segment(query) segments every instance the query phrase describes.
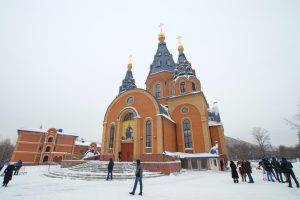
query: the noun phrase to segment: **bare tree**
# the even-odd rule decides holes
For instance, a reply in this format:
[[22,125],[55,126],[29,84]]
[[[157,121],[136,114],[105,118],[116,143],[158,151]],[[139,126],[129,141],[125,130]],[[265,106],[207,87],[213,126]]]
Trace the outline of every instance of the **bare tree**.
[[253,130],[252,134],[254,138],[255,143],[257,143],[259,147],[260,151],[262,157],[265,157],[267,151],[271,145],[270,144],[270,137],[268,133],[268,131],[263,128],[258,127],[254,127]]
[[4,164],[8,162],[11,158],[14,148],[14,146],[12,144],[10,139],[6,139],[0,142],[0,164]]
[[298,132],[299,144],[300,146],[300,103],[299,101],[298,106],[299,108],[296,114],[293,118],[292,120],[285,119],[285,120],[289,126],[293,127],[292,128],[297,130]]

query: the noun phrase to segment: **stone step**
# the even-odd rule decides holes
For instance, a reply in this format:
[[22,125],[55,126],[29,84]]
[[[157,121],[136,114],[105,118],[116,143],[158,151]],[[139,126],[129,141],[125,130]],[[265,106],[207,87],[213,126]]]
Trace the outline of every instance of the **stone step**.
[[[107,176],[107,168],[108,162],[102,161],[88,161],[85,163],[81,164],[68,168],[62,168],[53,170],[43,175],[47,176],[45,177],[58,178],[65,178],[83,180],[105,180]],[[131,163],[118,163],[118,162],[114,164],[113,177],[113,179],[134,179],[135,177],[135,165]],[[159,172],[152,172],[144,171],[143,176],[143,178],[151,178],[156,177],[163,176],[165,175]]]

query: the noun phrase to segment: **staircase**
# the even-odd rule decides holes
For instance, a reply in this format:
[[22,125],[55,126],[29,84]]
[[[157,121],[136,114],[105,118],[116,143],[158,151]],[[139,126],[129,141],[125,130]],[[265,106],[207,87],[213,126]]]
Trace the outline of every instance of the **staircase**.
[[[105,180],[107,176],[107,171],[108,161],[88,161],[85,163],[81,164],[68,168],[61,168],[52,170],[44,174],[44,176],[55,178],[64,178],[84,180]],[[135,169],[136,165],[130,162],[115,162],[114,164],[113,175],[113,179],[120,179],[118,180],[127,179],[134,179],[135,177]],[[152,172],[146,171],[144,170],[143,174],[143,178],[149,178],[163,176],[163,174],[159,172]]]

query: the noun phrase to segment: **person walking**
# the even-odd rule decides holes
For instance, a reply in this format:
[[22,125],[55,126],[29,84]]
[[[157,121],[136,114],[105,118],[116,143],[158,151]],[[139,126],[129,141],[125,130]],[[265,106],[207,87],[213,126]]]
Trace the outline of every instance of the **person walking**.
[[132,192],[129,192],[129,194],[133,195],[135,194],[136,186],[137,188],[137,184],[139,181],[140,189],[139,195],[143,196],[142,195],[143,185],[142,183],[143,169],[143,168],[140,162],[140,160],[135,161],[137,162],[135,174],[135,179],[134,186]]
[[268,159],[263,159],[266,172],[267,172],[267,177],[268,181],[270,181],[275,182],[273,178],[272,177],[272,168],[271,164]]
[[299,183],[296,178],[292,168],[293,168],[293,164],[292,166],[291,162],[287,161],[286,158],[283,157],[282,160],[282,165],[286,172],[287,176],[287,180],[289,184],[288,188],[289,187],[292,187],[291,178],[291,176],[296,184],[297,188],[299,188]]
[[112,174],[114,163],[112,158],[110,158],[108,166],[108,172],[106,180],[109,180],[109,175],[111,180],[112,180]]
[[284,183],[282,176],[282,171],[280,165],[280,163],[275,159],[277,158],[273,157],[271,163],[272,167],[275,171],[277,178],[277,179],[280,183]]
[[4,171],[5,176],[4,174],[3,185],[1,186],[6,187],[7,187],[7,185],[12,178],[13,174],[14,169],[15,171],[15,166],[13,164],[9,164]]
[[19,171],[22,166],[23,165],[21,160],[20,160],[16,163],[15,167],[15,171],[14,175],[18,175],[19,173]]
[[230,161],[230,165],[232,177],[234,181],[234,183],[238,183],[238,179],[239,177],[237,172],[237,168],[234,162],[232,161]]
[[252,173],[252,169],[251,164],[248,160],[245,162],[245,167],[246,173],[249,179],[249,182],[247,183],[254,183],[251,173]]

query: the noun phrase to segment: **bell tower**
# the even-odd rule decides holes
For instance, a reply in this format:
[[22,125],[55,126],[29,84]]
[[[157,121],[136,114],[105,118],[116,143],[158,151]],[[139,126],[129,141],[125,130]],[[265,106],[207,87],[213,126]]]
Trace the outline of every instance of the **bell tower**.
[[166,99],[171,93],[171,83],[174,72],[176,65],[171,54],[170,53],[166,45],[165,39],[165,35],[162,29],[163,24],[160,24],[160,31],[158,35],[158,39],[159,41],[157,50],[152,63],[150,66],[150,70],[146,81],[146,90],[150,93],[162,104],[167,104],[167,100]]

